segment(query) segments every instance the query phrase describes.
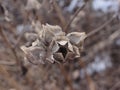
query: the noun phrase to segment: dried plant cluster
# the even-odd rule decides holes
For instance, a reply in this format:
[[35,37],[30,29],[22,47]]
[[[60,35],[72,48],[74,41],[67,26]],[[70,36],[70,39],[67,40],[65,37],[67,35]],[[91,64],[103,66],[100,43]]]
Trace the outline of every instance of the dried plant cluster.
[[61,27],[57,26],[58,25],[53,26],[48,24],[44,25],[40,25],[39,27],[40,28],[35,31],[38,33],[26,33],[26,37],[28,40],[29,45],[23,46],[21,48],[24,52],[26,56],[26,57],[31,63],[38,64],[40,63],[43,64],[47,61],[48,61],[52,63],[56,62],[59,63],[63,63],[67,61],[68,60],[74,60],[75,58],[79,58],[80,56],[80,52],[83,46],[83,42],[86,37],[86,34],[83,32],[73,32],[66,34],[66,33],[62,31]]
[[[119,20],[120,15],[119,4],[120,6],[119,0],[0,0],[0,90],[62,90],[120,90],[120,44],[120,26]],[[81,51],[85,35],[78,32],[86,32],[87,36],[84,43],[84,47],[85,49]],[[40,25],[40,21],[43,24],[48,23],[51,25]],[[53,65],[50,65],[55,62],[58,62]],[[58,26],[50,26],[52,25],[60,25]],[[100,6],[102,2],[104,5]],[[22,52],[19,48],[23,49]],[[117,10],[113,11],[113,8]],[[67,33],[71,31],[73,33]],[[38,64],[36,66],[32,64]],[[23,52],[23,51],[25,52],[25,56]],[[29,64],[28,60],[31,62]]]

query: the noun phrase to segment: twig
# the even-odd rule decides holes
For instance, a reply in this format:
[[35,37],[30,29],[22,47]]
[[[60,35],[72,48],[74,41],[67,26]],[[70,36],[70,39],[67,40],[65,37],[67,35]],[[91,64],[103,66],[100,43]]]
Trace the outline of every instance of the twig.
[[82,6],[82,7],[79,8],[75,13],[67,25],[65,26],[64,30],[67,34],[67,31],[69,27],[75,18],[84,7],[85,7],[86,3],[85,2]]
[[5,78],[9,85],[10,85],[16,89],[18,90],[22,90],[21,84],[20,86],[15,80],[13,80],[15,79],[11,77],[4,66],[0,66],[0,72]]
[[52,3],[55,10],[61,22],[63,29],[65,27],[66,23],[65,19],[62,13],[61,9],[57,3],[56,0],[52,0]]
[[9,49],[10,47],[10,51],[11,50],[13,55],[14,55],[17,65],[20,65],[21,63],[17,55],[17,53],[7,38],[2,29],[0,25],[0,33],[2,37],[6,44],[6,47],[7,45]]
[[118,82],[114,85],[113,86],[110,90],[118,90],[116,89],[118,85],[119,88],[120,86],[120,81]]
[[72,85],[72,81],[71,80],[64,67],[62,64],[59,64],[60,69],[62,73],[63,74],[65,79],[66,79],[66,81],[68,84],[70,88],[70,90],[74,90]]
[[3,60],[0,60],[0,65],[6,65],[11,66],[17,64],[15,62],[11,62]]
[[17,47],[19,44],[22,38],[22,35],[20,35],[17,39],[16,44],[15,42],[14,48],[18,48]]
[[117,14],[114,14],[111,19],[106,22],[102,25],[96,29],[89,33],[88,33],[86,38],[89,37],[98,32],[103,28],[113,21],[117,16]]
[[85,63],[81,60],[80,61],[80,65],[83,69],[84,67],[85,72],[85,76],[88,83],[89,89],[90,90],[96,90],[95,84],[91,77],[87,74],[85,67]]
[[[117,38],[120,34],[120,29],[118,30],[117,30],[113,33],[106,39],[98,43],[91,47],[94,47],[92,48],[87,50],[88,55],[84,57],[82,57],[83,61],[84,59],[88,61],[88,60],[92,60],[91,59],[99,50],[103,50],[104,49],[110,45],[112,44],[113,40],[115,40],[115,38]],[[92,49],[92,53],[91,51]]]

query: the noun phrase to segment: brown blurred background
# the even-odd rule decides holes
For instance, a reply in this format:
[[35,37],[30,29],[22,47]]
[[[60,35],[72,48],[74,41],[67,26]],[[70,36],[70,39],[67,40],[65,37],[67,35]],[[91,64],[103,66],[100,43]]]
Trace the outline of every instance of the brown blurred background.
[[[120,90],[120,20],[119,22],[120,16],[120,0],[0,0],[0,90]],[[63,31],[69,32],[76,31],[81,32],[85,32],[88,36],[85,41],[83,50],[81,53],[81,60],[75,60],[65,63],[62,67],[57,64],[53,64],[47,63],[43,65],[36,66],[27,61],[24,57],[24,53],[21,51],[20,46],[25,44],[27,41],[24,36],[26,32],[34,32],[35,27],[40,23],[44,24],[48,23],[52,25],[58,25],[62,27]]]

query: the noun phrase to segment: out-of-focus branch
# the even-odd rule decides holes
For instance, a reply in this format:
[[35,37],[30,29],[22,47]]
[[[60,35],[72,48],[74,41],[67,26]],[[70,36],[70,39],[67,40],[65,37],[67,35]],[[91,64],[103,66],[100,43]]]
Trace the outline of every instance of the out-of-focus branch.
[[22,90],[21,86],[11,77],[4,66],[0,66],[0,72],[3,76],[6,81],[7,81],[9,85],[13,87],[17,90]]
[[87,1],[82,5],[83,6],[78,9],[70,20],[68,24],[65,26],[64,30],[67,34],[67,31],[71,24],[75,18],[79,13],[82,9],[83,11],[83,9],[85,6],[87,2]]
[[59,64],[59,65],[61,72],[64,76],[64,77],[70,88],[70,90],[74,90],[72,84],[72,82],[70,78],[63,65],[61,64]]
[[[108,37],[110,38],[105,39],[105,40],[98,43],[93,46],[92,47],[92,48],[87,51],[88,55],[84,57],[82,57],[83,60],[87,60],[87,61],[92,59],[92,58],[99,50],[103,50],[114,42],[112,41],[116,39],[114,38],[118,38],[116,37],[120,36],[120,30],[117,30]],[[91,53],[91,51],[92,51],[92,52]]]
[[116,17],[117,19],[117,14],[114,14],[111,19],[107,21],[102,25],[96,29],[87,34],[87,37],[85,38],[89,37],[98,32],[103,28],[113,21]]
[[21,63],[17,55],[17,53],[7,38],[3,31],[1,25],[0,27],[0,34],[5,42],[5,43],[8,48],[10,48],[11,51],[15,58],[17,65],[20,65]]
[[89,90],[96,90],[96,87],[94,82],[91,77],[87,74],[85,66],[85,64],[81,59],[80,61],[80,65],[85,71],[85,76],[88,84]]
[[6,65],[11,66],[17,64],[14,62],[9,62],[4,60],[0,60],[0,65]]
[[61,22],[63,29],[65,27],[66,23],[65,19],[62,13],[61,9],[57,3],[56,0],[52,0],[52,3],[55,10]]

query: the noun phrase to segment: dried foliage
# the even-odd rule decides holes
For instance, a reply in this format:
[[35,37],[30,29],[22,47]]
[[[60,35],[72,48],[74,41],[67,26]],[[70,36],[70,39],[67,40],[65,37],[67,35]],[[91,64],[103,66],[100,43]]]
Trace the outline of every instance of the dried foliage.
[[21,48],[24,52],[28,60],[33,63],[36,64],[42,63],[43,65],[46,61],[46,60],[51,62],[52,63],[56,62],[61,63],[63,63],[67,61],[68,60],[74,60],[75,58],[79,58],[80,56],[80,52],[83,46],[84,38],[85,40],[86,36],[84,32],[80,33],[81,32],[75,32],[69,33],[66,35],[59,26],[55,25],[57,26],[48,25],[50,24],[42,25],[40,23],[39,30],[36,30],[37,33],[36,34],[34,33],[26,33],[26,37],[28,41],[29,38],[29,42],[27,42],[31,45],[23,46]]
[[120,20],[120,8],[120,0],[0,0],[0,90],[120,90]]

